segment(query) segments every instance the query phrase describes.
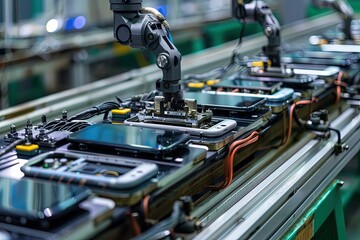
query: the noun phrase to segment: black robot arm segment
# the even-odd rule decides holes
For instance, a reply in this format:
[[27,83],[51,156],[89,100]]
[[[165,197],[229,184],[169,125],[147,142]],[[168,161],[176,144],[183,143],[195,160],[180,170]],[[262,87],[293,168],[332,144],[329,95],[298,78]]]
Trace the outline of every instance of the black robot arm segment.
[[245,20],[247,22],[252,22],[256,21],[261,25],[266,36],[268,40],[267,46],[264,46],[263,49],[264,54],[268,57],[274,67],[279,67],[281,63],[280,54],[281,39],[280,32],[281,27],[278,21],[273,14],[271,10],[267,5],[267,4],[262,1],[251,1],[253,2],[242,4],[243,1],[233,0],[235,2],[234,6],[235,11],[238,11],[238,8],[243,7],[245,10],[243,15],[235,14],[237,18]]
[[114,36],[121,45],[128,45],[134,48],[148,49],[149,50],[156,55],[157,65],[163,72],[163,78],[156,83],[156,88],[163,93],[167,102],[173,102],[177,103],[183,101],[182,93],[179,82],[181,78],[181,55],[175,46],[171,42],[168,37],[168,25],[165,19],[155,10],[152,11],[148,8],[142,8],[142,0],[110,0],[111,8],[114,13]]
[[354,11],[350,5],[346,0],[312,0],[312,2],[316,7],[321,8],[331,8],[333,9],[340,14],[344,21],[344,26],[343,30],[345,35],[347,39],[353,39],[353,36],[351,32],[351,24],[354,17]]

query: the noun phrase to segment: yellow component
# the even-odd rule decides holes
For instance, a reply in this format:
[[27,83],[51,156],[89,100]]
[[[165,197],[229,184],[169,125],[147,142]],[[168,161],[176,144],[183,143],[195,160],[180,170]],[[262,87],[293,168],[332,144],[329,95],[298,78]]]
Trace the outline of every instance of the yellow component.
[[220,82],[220,79],[216,79],[212,80],[209,80],[205,83],[210,86],[216,84]]
[[112,121],[112,124],[115,125],[123,125],[123,123],[122,122],[118,122]]
[[188,83],[188,87],[191,88],[200,88],[198,89],[203,88],[205,87],[205,84],[201,82],[197,83]]
[[296,240],[309,240],[313,239],[314,235],[314,216],[311,216],[304,224],[298,232],[296,236]]
[[39,146],[35,144],[30,144],[32,145],[17,145],[16,148],[17,151],[30,152],[34,151],[40,148],[39,147]]
[[328,44],[328,41],[325,39],[320,39],[319,44],[321,45]]
[[269,59],[267,62],[269,68],[270,66],[271,68],[272,63]]
[[124,46],[120,44],[116,43],[114,45],[114,50],[115,54],[122,56],[123,55],[129,54],[132,50],[132,48],[128,46]]
[[123,108],[125,109],[114,109],[112,110],[112,114],[123,115],[125,115],[131,113],[131,109],[127,108]]
[[252,67],[264,67],[264,62],[260,61],[258,61],[250,63],[252,64]]

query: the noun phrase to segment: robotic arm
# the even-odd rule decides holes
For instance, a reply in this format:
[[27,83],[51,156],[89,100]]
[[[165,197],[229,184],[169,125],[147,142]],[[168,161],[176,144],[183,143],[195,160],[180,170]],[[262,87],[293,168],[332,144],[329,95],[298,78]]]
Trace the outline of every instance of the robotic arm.
[[181,109],[183,105],[183,96],[180,84],[179,82],[181,77],[181,55],[175,46],[171,42],[168,37],[169,26],[163,16],[154,9],[142,7],[142,0],[109,0],[110,2],[111,9],[114,13],[114,36],[121,45],[128,45],[134,48],[148,49],[149,50],[156,55],[156,60],[157,66],[163,71],[163,79],[156,82],[156,89],[163,93],[166,102],[170,103],[172,109]]
[[[267,46],[264,46],[263,49],[264,54],[268,57],[274,67],[280,67],[281,62],[280,55],[281,38],[280,33],[281,28],[279,23],[273,14],[270,8],[262,1],[251,1],[237,0],[233,0],[233,10],[235,17],[241,20],[243,19],[247,22],[252,22],[256,21],[261,25],[266,36],[268,40]],[[242,7],[245,11],[241,11]]]
[[345,35],[347,39],[353,39],[353,37],[351,31],[351,24],[354,16],[354,12],[352,8],[346,0],[312,0],[312,2],[316,7],[321,8],[331,8],[338,12],[340,14],[344,21],[344,28],[343,30]]

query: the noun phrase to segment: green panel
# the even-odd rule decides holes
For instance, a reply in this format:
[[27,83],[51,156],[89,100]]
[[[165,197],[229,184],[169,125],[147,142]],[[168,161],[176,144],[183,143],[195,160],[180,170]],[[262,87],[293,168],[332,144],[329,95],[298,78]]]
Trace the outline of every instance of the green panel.
[[[238,39],[240,34],[241,26],[240,22],[234,19],[233,19],[231,20],[230,20],[219,23],[210,24],[205,26],[203,32],[204,30],[205,37],[208,43],[208,47],[216,46],[235,39]],[[252,24],[246,24],[245,32],[245,36],[256,33],[261,31],[261,28],[259,24],[255,23],[250,23]]]
[[43,0],[32,0],[32,15],[33,17],[37,17],[39,15],[43,12]]
[[16,81],[9,83],[8,91],[9,97],[9,105],[12,106],[29,101],[45,96],[45,90],[42,77],[39,75],[37,76],[29,77],[29,78]]
[[333,239],[346,240],[346,235],[345,224],[342,205],[341,199],[340,186],[340,181],[335,181],[330,186],[316,201],[293,227],[282,239],[290,240],[295,239],[297,235],[304,225],[306,223],[313,218],[313,222],[314,238],[312,238],[316,240],[329,239]]

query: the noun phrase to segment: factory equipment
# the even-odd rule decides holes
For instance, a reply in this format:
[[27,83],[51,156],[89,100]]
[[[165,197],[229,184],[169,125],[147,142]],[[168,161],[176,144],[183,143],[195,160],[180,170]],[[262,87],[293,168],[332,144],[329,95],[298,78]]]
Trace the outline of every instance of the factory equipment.
[[[187,239],[309,238],[323,236],[322,226],[327,227],[325,219],[334,217],[337,222],[336,228],[327,228],[327,232],[343,240],[344,232],[340,196],[342,182],[335,180],[342,169],[359,154],[360,134],[359,93],[354,76],[359,75],[359,56],[352,52],[341,55],[347,64],[338,64],[339,53],[315,51],[310,47],[303,52],[308,55],[300,56],[281,51],[280,40],[307,43],[307,36],[333,27],[337,22],[331,16],[313,20],[283,30],[280,38],[280,26],[270,10],[263,1],[233,1],[235,17],[243,21],[258,21],[263,27],[267,42],[257,36],[242,42],[243,55],[248,49],[251,57],[243,59],[233,55],[234,43],[196,55],[182,57],[172,41],[168,23],[160,12],[151,8],[142,8],[142,0],[109,0],[111,9],[114,13],[113,34],[119,43],[133,47],[150,50],[156,57],[156,65],[89,85],[37,103],[28,107],[36,110],[29,113],[27,109],[1,111],[5,118],[0,125],[6,132],[0,140],[0,197],[6,201],[0,207],[0,236],[6,239],[65,239],[103,238],[110,239],[160,239],[181,237]],[[30,201],[17,196],[24,188],[32,197]],[[210,71],[230,59],[230,65]],[[134,89],[138,91],[135,95],[126,92]],[[183,73],[191,73],[181,81]],[[21,110],[27,114],[15,116]],[[198,74],[206,69],[211,73]]]

